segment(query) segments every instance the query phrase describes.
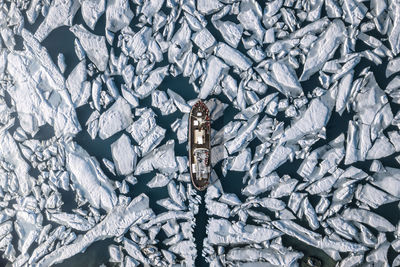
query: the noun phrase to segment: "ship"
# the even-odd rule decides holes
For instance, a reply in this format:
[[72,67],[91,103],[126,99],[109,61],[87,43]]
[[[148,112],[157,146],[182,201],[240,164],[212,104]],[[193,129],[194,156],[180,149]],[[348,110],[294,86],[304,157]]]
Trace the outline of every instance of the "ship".
[[200,100],[192,107],[189,117],[189,131],[188,135],[189,141],[189,160],[191,180],[194,187],[198,190],[202,191],[209,185],[211,172],[210,161],[210,136],[211,130],[210,123],[209,110],[205,103]]

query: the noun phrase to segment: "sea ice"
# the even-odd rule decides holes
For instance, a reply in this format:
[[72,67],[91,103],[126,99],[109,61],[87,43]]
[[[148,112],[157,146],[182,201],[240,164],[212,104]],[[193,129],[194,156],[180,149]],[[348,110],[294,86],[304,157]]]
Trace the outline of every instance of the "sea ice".
[[66,148],[66,168],[71,174],[71,180],[74,184],[76,190],[80,191],[93,207],[98,208],[102,208],[110,212],[116,204],[118,200],[110,181],[100,168],[99,164],[95,158],[89,156],[87,152],[76,144],[74,144],[75,150],[70,143]]
[[279,231],[262,227],[251,225],[246,225],[241,227],[238,225],[233,224],[227,220],[223,219],[210,219],[207,227],[208,237],[210,244],[217,245],[234,245],[254,243],[260,243],[277,237],[281,235]]
[[111,144],[111,151],[116,170],[119,175],[127,175],[133,172],[136,165],[137,159],[137,154],[134,148],[131,144],[130,140],[128,136],[123,133],[118,140]]
[[328,27],[324,33],[320,37],[317,42],[313,45],[309,52],[305,63],[303,72],[300,78],[300,81],[304,81],[306,80],[320,69],[326,61],[332,58],[336,50],[340,44],[344,39],[345,26],[343,22],[339,20],[334,20]]
[[201,99],[204,99],[212,92],[218,81],[222,78],[223,74],[227,71],[228,66],[224,63],[218,58],[214,56],[210,56],[207,61],[206,66],[207,66],[205,76],[205,78],[201,86],[199,96],[197,96]]
[[75,25],[70,28],[70,30],[79,40],[88,57],[96,66],[100,71],[105,71],[107,67],[108,63],[109,54],[106,46],[105,37],[96,35],[92,33],[85,29],[83,25]]
[[106,29],[112,32],[116,32],[128,25],[134,16],[134,15],[129,6],[129,2],[126,0],[110,0],[112,1],[107,1],[106,14]]
[[[24,41],[25,51],[21,53],[16,51],[8,55],[7,71],[11,74],[15,81],[15,85],[8,91],[12,98],[15,102],[21,126],[25,131],[33,135],[39,130],[39,127],[47,123],[53,126],[56,136],[62,136],[74,135],[81,130],[71,99],[65,87],[65,80],[52,61],[46,49],[40,45],[36,39],[27,31],[23,30],[22,34]],[[41,77],[41,82],[34,78],[32,77]],[[47,97],[43,96],[45,91],[47,91]]]
[[77,0],[65,1],[59,0],[55,0],[57,1],[52,1],[49,9],[47,14],[45,18],[36,31],[34,35],[36,39],[40,42],[44,40],[50,33],[50,32],[59,27],[64,25],[67,26],[71,26],[74,17],[76,13],[80,7],[80,2]]
[[75,107],[79,107],[86,104],[91,92],[91,88],[90,83],[86,81],[87,77],[86,62],[87,61],[83,60],[75,67],[68,77],[66,81],[66,87],[71,95],[71,99]]
[[106,1],[104,0],[83,0],[81,3],[81,12],[83,19],[90,29],[94,30],[96,24],[99,18],[101,17],[105,10],[105,5]]
[[177,164],[175,159],[174,144],[175,144],[173,140],[169,140],[166,144],[155,149],[140,160],[138,164],[134,173],[136,175],[138,175],[152,171],[153,169],[157,169],[168,174],[177,170]]
[[116,133],[128,127],[132,122],[132,117],[131,108],[127,101],[123,97],[119,97],[111,107],[105,112],[100,115],[99,122],[99,137],[102,139],[106,139],[110,137]]
[[108,238],[120,236],[124,234],[128,230],[131,225],[139,222],[152,214],[152,210],[148,208],[149,206],[149,198],[143,194],[134,199],[128,204],[122,204],[114,207],[106,217],[98,224],[93,228],[87,232],[80,238],[77,239],[72,243],[68,245],[60,247],[44,257],[38,262],[38,266],[48,266],[59,263],[68,258],[84,251],[94,242]]

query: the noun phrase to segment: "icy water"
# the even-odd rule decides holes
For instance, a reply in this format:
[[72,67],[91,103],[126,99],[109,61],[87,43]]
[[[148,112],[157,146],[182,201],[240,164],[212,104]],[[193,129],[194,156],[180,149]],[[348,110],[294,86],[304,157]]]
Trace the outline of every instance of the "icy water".
[[[52,32],[42,43],[48,50],[54,62],[56,62],[58,53],[63,53],[66,59],[67,68],[64,75],[67,76],[78,62],[73,45],[74,36],[67,27],[60,27]],[[123,177],[115,176],[109,172],[102,162],[102,158],[111,159],[110,145],[121,136],[121,132],[105,140],[98,139],[92,140],[86,130],[84,129],[73,139],[91,155],[96,157],[109,178],[123,181]],[[110,244],[117,243],[110,239],[99,242],[95,242],[84,253],[80,253],[56,266],[98,266],[103,263],[112,266],[108,261],[109,257],[107,248]],[[137,185],[131,186],[129,196],[134,197],[142,193],[148,194],[151,202],[150,207],[158,214],[164,210],[154,201],[168,196],[165,188],[150,189],[146,185],[153,177],[154,173],[139,176]],[[318,147],[333,140],[342,133],[346,132],[349,120],[354,116],[345,111],[341,117],[334,112],[326,128],[328,135],[326,140],[321,140],[313,146]],[[196,216],[196,226],[194,234],[196,241],[198,255],[196,261],[196,266],[208,266],[201,255],[203,246],[202,242],[206,235],[207,216],[205,206],[203,201],[199,208],[199,212]],[[189,83],[188,79],[180,77],[176,78],[170,76],[165,79],[158,89],[165,91],[169,88],[179,93],[186,101],[196,98],[196,94]],[[221,170],[221,162],[214,167],[225,191],[241,196],[240,192],[243,187],[242,181],[243,173],[228,172],[227,176],[223,177]],[[322,251],[309,246],[292,238],[285,236],[283,240],[284,245],[292,247],[306,255],[319,257],[323,262],[323,266],[334,266],[335,262]],[[158,117],[157,121],[158,125],[167,130],[165,137],[161,145],[177,135],[172,132],[170,125],[178,118],[182,118],[176,113],[161,117],[159,109],[153,109]],[[392,211],[397,208],[395,204],[388,204],[380,207],[376,212],[388,219],[391,223],[396,224],[400,218],[400,214]],[[213,122],[212,128],[218,130],[232,120],[237,111],[231,106],[226,109],[224,116]],[[293,177],[298,177],[296,172],[301,162],[301,160],[283,164],[277,170],[279,175],[288,174]],[[388,82],[384,77],[385,63],[380,66],[371,68],[381,88],[385,88]],[[77,109],[78,119],[83,128],[91,112],[90,106],[86,105]],[[74,208],[75,203],[72,192],[63,192],[64,210],[68,211]],[[301,85],[306,93],[313,90],[318,85],[317,76],[315,75]],[[105,15],[103,15],[96,24],[95,33],[104,36]],[[183,156],[187,155],[186,143],[179,145],[176,141],[175,146],[176,156]],[[395,160],[391,157],[381,159],[384,166],[397,167]],[[367,171],[372,161],[365,161],[352,164]],[[53,134],[48,128],[44,127],[38,137],[47,138]],[[43,18],[39,17],[35,25],[31,26],[27,23],[26,28],[33,33]],[[149,97],[140,101],[141,106],[151,106],[151,99]],[[261,143],[255,139],[249,146],[254,154],[256,146]],[[74,24],[83,23],[79,10],[74,20]],[[369,64],[361,62],[354,71],[359,72]],[[393,260],[395,253],[389,249],[389,261]],[[216,97],[223,102],[228,102],[222,94]],[[116,79],[116,84],[118,88],[122,80]],[[315,205],[316,201],[310,197],[310,202]],[[296,221],[301,225],[305,226],[306,222]],[[393,113],[397,113],[396,107],[392,106]],[[218,32],[212,32],[213,36],[219,36]],[[204,193],[200,193],[202,197],[204,201]],[[118,49],[114,47],[118,56]],[[164,244],[160,244],[161,249]]]
[[[60,27],[52,32],[43,42],[52,58],[56,63],[58,53],[63,53],[65,57],[67,66],[65,77],[72,71],[72,67],[79,62],[76,56],[73,45],[74,35],[70,32],[68,27]],[[95,156],[101,165],[102,169],[109,178],[122,181],[123,177],[115,176],[109,172],[102,161],[103,158],[112,159],[110,145],[121,136],[122,132],[116,134],[106,140],[102,140],[98,137],[92,141],[87,131],[84,129],[73,139],[92,156]],[[109,244],[118,244],[111,239],[100,242],[95,242],[83,253],[78,254],[57,265],[61,267],[78,266],[98,266],[103,263],[110,267],[116,265],[108,262],[109,257],[108,248]],[[129,195],[133,198],[144,192],[150,199],[150,207],[158,214],[165,210],[154,202],[169,195],[164,187],[152,189],[145,185],[154,177],[155,172],[139,176],[138,183],[130,187]],[[196,228],[194,232],[198,254],[196,261],[196,267],[209,266],[202,256],[203,241],[206,236],[206,227],[208,219],[204,202],[205,192],[201,192],[202,202],[199,208],[199,212],[196,216]],[[186,101],[194,99],[198,96],[193,90],[188,78],[167,76],[158,89],[166,91],[168,88],[180,94]],[[330,267],[335,265],[334,261],[321,250],[309,246],[293,238],[285,236],[283,242],[285,246],[291,246],[295,249],[302,252],[307,256],[315,256],[323,260],[323,266]],[[214,168],[226,192],[234,193],[241,197],[242,179],[245,173],[235,172],[229,172],[225,178],[222,174],[220,161]],[[168,140],[177,136],[172,131],[170,126],[176,119],[181,118],[178,112],[163,117],[158,109],[152,109],[158,116],[157,121],[158,125],[167,130],[165,137],[160,146]],[[230,105],[222,117],[212,123],[212,129],[218,130],[231,121],[238,111]],[[84,126],[92,111],[88,104],[76,109],[80,125]],[[287,163],[280,167],[281,173],[295,176],[299,164],[293,163]],[[72,192],[63,192],[63,200],[71,199],[71,203],[65,202],[63,208],[66,212],[76,207]],[[187,156],[188,151],[186,145],[175,142],[175,156]],[[99,35],[104,35],[105,15],[103,15],[96,24],[95,33]],[[331,122],[339,134],[346,129],[347,124],[341,124],[339,120]],[[50,128],[42,130],[36,137],[43,136],[43,140],[53,135]],[[141,106],[151,106],[151,96],[139,102]],[[83,22],[79,11],[74,18],[74,24],[79,24]],[[255,139],[249,146],[254,154],[256,146],[261,142]],[[228,99],[222,94],[215,97],[227,104]],[[123,82],[122,78],[115,80],[117,87]],[[38,24],[38,22],[29,29],[34,31]],[[307,86],[312,89],[315,85],[308,82]],[[114,45],[117,57],[119,49]],[[217,31],[213,31],[214,36],[220,35]],[[307,225],[303,222],[303,226]]]

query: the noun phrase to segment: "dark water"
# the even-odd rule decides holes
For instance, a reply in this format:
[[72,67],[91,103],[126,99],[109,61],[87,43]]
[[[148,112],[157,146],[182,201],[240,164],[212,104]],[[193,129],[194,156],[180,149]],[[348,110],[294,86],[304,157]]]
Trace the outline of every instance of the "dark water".
[[[42,43],[48,50],[52,59],[56,64],[58,53],[63,53],[65,57],[67,66],[65,76],[66,78],[78,62],[73,46],[74,36],[67,27],[63,26],[53,31]],[[115,176],[111,174],[102,162],[103,157],[112,160],[110,146],[115,141],[121,136],[121,132],[105,140],[98,139],[92,140],[84,128],[74,139],[82,147],[91,155],[96,157],[100,163],[103,170],[110,179],[121,181],[124,177]],[[98,266],[103,263],[109,266],[114,265],[107,262],[109,258],[108,251],[108,245],[117,244],[112,238],[93,244],[83,253],[74,256],[56,266]],[[139,176],[137,185],[131,186],[129,196],[133,198],[141,193],[145,193],[150,197],[152,209],[158,214],[166,210],[157,205],[154,201],[168,196],[166,188],[149,189],[145,184],[153,177],[154,173]],[[318,141],[313,147],[313,149],[330,142],[342,133],[346,133],[349,121],[355,115],[346,111],[340,116],[334,112],[326,126],[327,132],[327,139]],[[203,241],[206,236],[206,227],[208,218],[203,200],[200,206],[196,219],[197,226],[194,232],[198,254],[196,261],[196,266],[208,266],[201,254],[203,246]],[[194,91],[187,78],[170,76],[165,79],[158,89],[165,91],[169,88],[180,94],[185,100],[195,99],[197,95]],[[225,178],[221,171],[221,162],[214,167],[225,192],[235,193],[242,201],[246,200],[241,196],[242,180],[245,173],[229,172]],[[334,266],[335,262],[321,250],[314,248],[288,236],[283,236],[283,242],[284,246],[291,246],[295,249],[301,251],[306,255],[315,256],[321,259],[325,266]],[[159,109],[152,109],[157,115],[157,124],[166,129],[166,136],[161,144],[176,136],[169,126],[178,118],[182,118],[182,114],[178,111],[168,116],[161,116]],[[390,79],[385,79],[384,71],[386,63],[378,67],[363,59],[355,70],[356,75],[365,67],[370,66],[381,88],[385,88]],[[393,209],[398,210],[395,204],[389,204],[378,208],[377,213],[383,215],[395,225],[399,220],[400,216],[398,212],[394,213]],[[300,179],[296,172],[302,160],[296,160],[284,164],[277,169],[279,175],[288,174],[292,177]],[[222,117],[212,123],[212,128],[218,130],[232,120],[237,111],[230,105]],[[78,120],[83,128],[91,112],[90,106],[86,105],[77,109]],[[316,74],[308,81],[301,83],[305,93],[310,92],[316,87],[320,86]],[[73,193],[69,192],[63,192],[64,209],[71,210],[75,205]],[[187,155],[186,143],[180,145],[176,140],[175,145],[175,152],[178,157]],[[99,35],[104,35],[105,15],[103,15],[98,22],[94,32]],[[381,160],[384,166],[399,167],[393,158],[400,153],[396,153],[395,155]],[[50,129],[43,127],[37,137],[45,139],[52,135]],[[353,165],[368,172],[371,161],[354,163]],[[217,40],[223,39],[220,34],[210,23],[207,27]],[[26,27],[33,33],[44,17],[40,17],[35,25],[30,25],[26,22]],[[151,106],[151,96],[139,101],[141,106]],[[84,24],[79,10],[74,19],[74,24]],[[249,146],[253,153],[260,142],[254,139]],[[285,127],[291,123],[284,118],[283,114],[279,113],[276,118],[285,122]],[[161,241],[165,238],[161,232],[157,237],[160,241],[159,248],[165,248]],[[216,96],[222,102],[229,103],[226,97],[222,95]],[[395,253],[390,247],[389,252],[390,261],[395,257]],[[123,79],[118,76],[115,80],[118,88]],[[399,109],[397,105],[391,105],[394,115]],[[306,221],[296,220],[301,225],[306,226]],[[165,60],[158,66],[163,66],[169,63]],[[134,28],[137,17],[130,23]],[[120,50],[114,46],[117,57]],[[244,47],[239,46],[239,50],[245,53]],[[313,205],[318,201],[310,199]],[[274,219],[274,214],[267,214]],[[273,93],[270,88],[267,94]],[[341,168],[347,168],[342,163]],[[203,199],[205,193],[200,193]],[[265,115],[261,114],[260,121]],[[385,132],[393,129],[389,127]],[[0,261],[0,267],[4,262]],[[390,241],[394,238],[389,236]]]

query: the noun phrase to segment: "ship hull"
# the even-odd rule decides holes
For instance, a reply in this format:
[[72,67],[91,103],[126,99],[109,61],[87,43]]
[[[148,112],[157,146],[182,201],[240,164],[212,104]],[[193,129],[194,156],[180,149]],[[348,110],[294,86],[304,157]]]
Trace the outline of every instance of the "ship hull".
[[209,111],[206,105],[202,101],[198,101],[192,108],[189,117],[189,131],[188,135],[189,143],[189,160],[191,180],[194,187],[198,190],[204,190],[209,184],[211,171],[210,162],[210,136],[211,130],[210,126]]

